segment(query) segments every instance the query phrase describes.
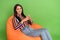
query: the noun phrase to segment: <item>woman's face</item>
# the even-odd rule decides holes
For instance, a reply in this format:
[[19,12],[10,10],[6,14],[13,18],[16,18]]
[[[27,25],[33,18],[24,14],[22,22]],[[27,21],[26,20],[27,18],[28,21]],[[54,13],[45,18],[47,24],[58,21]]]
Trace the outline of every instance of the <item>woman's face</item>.
[[18,15],[21,15],[22,12],[22,8],[19,6],[17,6],[16,11]]

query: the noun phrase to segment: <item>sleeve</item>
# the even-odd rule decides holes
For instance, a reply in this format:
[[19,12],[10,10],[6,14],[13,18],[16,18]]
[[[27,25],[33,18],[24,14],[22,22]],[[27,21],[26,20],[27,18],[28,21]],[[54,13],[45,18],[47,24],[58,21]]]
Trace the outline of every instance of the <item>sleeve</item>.
[[15,19],[14,17],[13,20],[12,19],[14,29],[17,30],[19,27],[16,25],[18,24]]
[[25,26],[21,23],[18,23],[16,19],[15,21],[13,18],[13,25],[15,30],[18,30],[16,29],[21,28],[21,29]]

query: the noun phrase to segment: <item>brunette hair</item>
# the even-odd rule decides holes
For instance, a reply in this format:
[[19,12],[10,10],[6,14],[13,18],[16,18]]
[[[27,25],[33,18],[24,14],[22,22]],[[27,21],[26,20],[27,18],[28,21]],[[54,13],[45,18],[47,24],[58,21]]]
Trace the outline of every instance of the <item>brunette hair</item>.
[[[23,8],[20,4],[16,4],[14,7],[14,15],[19,21],[20,22],[21,22],[21,18],[17,16],[17,14],[16,10],[17,6],[20,6],[22,8],[22,12],[21,15],[25,18],[27,17],[24,15]],[[30,20],[27,20],[29,24],[32,24]]]

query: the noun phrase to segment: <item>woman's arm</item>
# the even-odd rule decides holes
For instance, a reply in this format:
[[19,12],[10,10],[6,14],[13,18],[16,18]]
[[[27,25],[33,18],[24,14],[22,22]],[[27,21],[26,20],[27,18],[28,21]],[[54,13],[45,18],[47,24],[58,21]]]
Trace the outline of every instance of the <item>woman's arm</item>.
[[19,23],[15,20],[18,20],[14,17],[12,21],[13,23],[14,28],[16,31],[19,27],[20,28],[24,27],[24,24],[23,23],[28,20],[31,20],[32,23],[32,20],[28,17],[25,18],[20,22]]
[[23,21],[22,21],[19,23],[17,22],[15,16],[12,21],[13,23],[14,29],[16,30],[22,26],[23,28]]
[[19,28],[18,25],[17,21],[16,23],[16,18],[14,17],[12,21],[13,23],[14,28],[15,30]]
[[32,24],[33,22],[30,16],[27,16],[27,17],[31,22]]

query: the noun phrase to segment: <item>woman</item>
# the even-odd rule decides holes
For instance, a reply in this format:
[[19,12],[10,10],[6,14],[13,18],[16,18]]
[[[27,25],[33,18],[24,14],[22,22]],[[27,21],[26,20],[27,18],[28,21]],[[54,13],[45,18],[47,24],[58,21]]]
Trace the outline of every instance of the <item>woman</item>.
[[43,40],[52,40],[52,39],[49,33],[46,29],[43,28],[35,30],[29,26],[32,25],[33,22],[32,21],[30,17],[28,16],[26,16],[24,15],[22,6],[20,4],[16,4],[14,7],[14,16],[12,21],[13,23],[14,29],[17,30],[19,28],[21,31],[21,33],[22,31],[25,35],[34,37],[39,36],[40,37],[41,35],[42,39]]

